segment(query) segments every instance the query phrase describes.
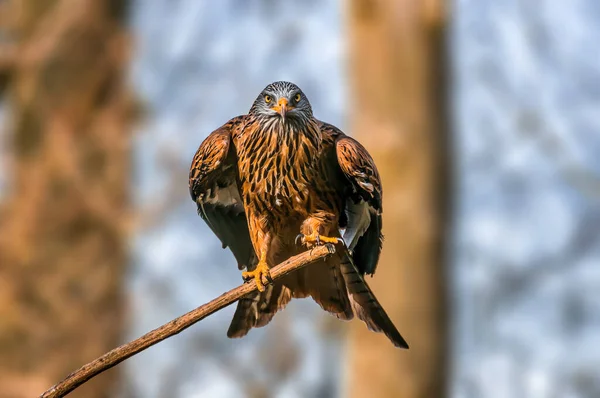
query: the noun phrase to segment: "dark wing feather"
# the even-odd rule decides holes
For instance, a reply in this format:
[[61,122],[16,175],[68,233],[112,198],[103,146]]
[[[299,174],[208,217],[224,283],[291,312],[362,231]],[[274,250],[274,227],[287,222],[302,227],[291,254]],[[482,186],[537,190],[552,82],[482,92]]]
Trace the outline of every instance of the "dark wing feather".
[[379,174],[372,158],[363,146],[355,140],[346,136],[338,129],[322,122],[321,129],[327,139],[335,143],[335,153],[339,170],[340,178],[335,178],[339,191],[345,202],[345,216],[342,220],[345,229],[343,237],[352,255],[343,254],[340,266],[353,310],[357,317],[366,323],[367,327],[371,330],[384,333],[396,347],[408,348],[408,345],[391,320],[364,279],[364,273],[374,274],[380,255],[383,241],[382,228],[382,188]]
[[355,140],[346,136],[341,136],[336,141],[336,150],[338,163],[347,181],[346,192],[346,207],[347,225],[344,234],[344,239],[353,253],[354,262],[362,274],[371,274],[375,272],[383,243],[382,226],[382,187],[378,171],[372,158],[363,146]]
[[198,206],[198,212],[221,241],[224,248],[229,247],[236,259],[240,268],[253,265],[256,257],[250,239],[245,212],[237,184],[237,160],[236,153],[231,137],[233,129],[237,128],[243,121],[243,117],[236,117],[213,132],[202,142],[194,157],[190,168],[189,181],[189,187],[191,196]]

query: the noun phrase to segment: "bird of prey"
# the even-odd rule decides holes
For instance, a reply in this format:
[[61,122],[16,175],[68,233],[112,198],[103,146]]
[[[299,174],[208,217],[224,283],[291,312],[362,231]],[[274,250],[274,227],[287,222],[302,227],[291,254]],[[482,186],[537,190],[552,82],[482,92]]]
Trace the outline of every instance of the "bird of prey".
[[[382,225],[382,188],[379,174],[372,158],[361,144],[332,125],[315,119],[308,99],[299,87],[289,82],[279,81],[268,85],[256,99],[247,114],[235,117],[213,132],[202,142],[192,161],[189,177],[190,194],[198,207],[198,213],[221,241],[224,248],[229,247],[236,259],[244,280],[256,282],[258,289],[240,300],[227,334],[231,337],[243,337],[251,328],[264,326],[293,298],[312,297],[323,309],[344,320],[352,319],[356,314],[371,330],[384,333],[396,347],[409,347],[364,280],[364,274],[374,274],[383,244]],[[349,248],[272,282],[268,271],[271,267],[315,245],[341,242]]]

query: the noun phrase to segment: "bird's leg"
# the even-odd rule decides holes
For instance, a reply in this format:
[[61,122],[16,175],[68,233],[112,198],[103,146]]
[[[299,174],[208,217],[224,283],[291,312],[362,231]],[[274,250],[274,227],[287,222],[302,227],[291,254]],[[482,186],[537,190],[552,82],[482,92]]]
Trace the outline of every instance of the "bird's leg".
[[242,276],[245,281],[250,281],[248,280],[254,279],[258,289],[261,292],[265,290],[265,286],[272,282],[270,274],[269,267],[266,260],[266,255],[261,255],[261,259],[253,271],[246,271],[242,272]]
[[328,243],[334,244],[343,243],[343,240],[339,237],[326,236],[323,234],[330,234],[332,229],[330,226],[335,224],[335,216],[330,213],[319,213],[306,219],[301,226],[301,233],[297,236],[296,241],[297,245],[300,242],[310,248],[311,247]]
[[265,286],[272,282],[272,280],[269,269],[270,268],[267,262],[268,252],[271,241],[269,233],[264,233],[260,230],[256,231],[251,229],[251,237],[255,247],[255,249],[259,254],[259,261],[255,268],[251,271],[242,272],[242,276],[245,281],[248,281],[254,279],[258,289],[261,292],[265,290]]

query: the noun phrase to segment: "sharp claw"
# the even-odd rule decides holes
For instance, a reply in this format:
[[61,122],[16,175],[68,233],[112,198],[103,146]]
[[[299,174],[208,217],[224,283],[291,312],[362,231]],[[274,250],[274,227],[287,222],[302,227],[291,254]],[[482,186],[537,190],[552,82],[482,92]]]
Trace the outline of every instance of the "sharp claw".
[[261,293],[265,290],[265,286],[273,282],[269,271],[264,269],[265,268],[264,264],[262,265],[259,263],[253,271],[246,271],[242,273],[242,277],[246,282],[250,282],[255,281],[257,288]]
[[264,291],[264,285],[263,287],[262,279],[260,274],[255,274],[252,279],[253,279],[255,284],[256,284],[257,288],[260,292]]
[[299,245],[299,241],[301,244],[303,237],[304,239],[304,235],[303,234],[299,234],[295,239],[295,244],[298,245]]
[[262,285],[264,286],[269,285],[272,281],[270,277],[266,275],[262,275],[260,280]]
[[321,244],[320,235],[316,235],[316,244],[319,245]]
[[341,238],[337,238],[337,241],[340,245],[341,243],[344,247],[346,246],[345,241]]

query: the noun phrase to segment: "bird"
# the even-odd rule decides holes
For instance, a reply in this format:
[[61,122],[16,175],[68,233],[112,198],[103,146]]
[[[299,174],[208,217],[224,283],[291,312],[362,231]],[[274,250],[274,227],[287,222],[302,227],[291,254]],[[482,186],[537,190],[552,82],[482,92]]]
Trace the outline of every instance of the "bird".
[[[256,98],[247,114],[234,117],[211,133],[200,145],[192,160],[189,176],[189,191],[198,213],[221,242],[223,247],[231,249],[246,282],[256,283],[257,289],[239,300],[227,334],[231,338],[243,337],[253,328],[266,326],[293,298],[310,297],[326,311],[343,320],[358,318],[372,331],[384,333],[396,347],[409,348],[407,343],[388,316],[364,278],[375,273],[383,244],[382,225],[382,184],[376,165],[365,147],[336,127],[315,118],[308,97],[295,83],[276,81],[266,86]],[[344,245],[345,249],[274,281],[270,277],[270,268],[291,257],[317,245],[324,244]]]

